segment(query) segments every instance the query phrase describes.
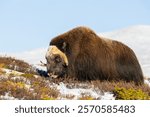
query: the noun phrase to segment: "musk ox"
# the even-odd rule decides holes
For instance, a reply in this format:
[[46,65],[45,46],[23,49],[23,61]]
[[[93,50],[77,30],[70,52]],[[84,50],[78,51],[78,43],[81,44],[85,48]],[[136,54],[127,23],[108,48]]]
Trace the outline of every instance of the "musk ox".
[[56,75],[61,76],[64,74],[68,75],[66,76],[74,77],[81,81],[90,80],[95,80],[97,79],[102,80],[117,81],[122,80],[128,82],[133,82],[137,84],[142,84],[143,82],[143,74],[139,63],[135,54],[132,49],[120,42],[102,37],[98,36],[95,32],[90,29],[86,27],[78,27],[71,30],[52,39],[49,46],[48,50],[46,54],[47,64],[47,69],[48,73],[53,73]]

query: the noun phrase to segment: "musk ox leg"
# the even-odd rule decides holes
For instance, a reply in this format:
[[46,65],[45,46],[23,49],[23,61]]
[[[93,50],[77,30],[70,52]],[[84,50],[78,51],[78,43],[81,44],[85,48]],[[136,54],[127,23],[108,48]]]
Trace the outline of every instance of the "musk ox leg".
[[133,82],[137,85],[139,85],[143,84],[144,80],[142,71],[140,66],[137,60],[131,60],[131,58],[129,59],[126,57],[118,60],[119,61],[117,65],[117,69],[119,76],[120,74],[120,79],[122,79],[127,82]]

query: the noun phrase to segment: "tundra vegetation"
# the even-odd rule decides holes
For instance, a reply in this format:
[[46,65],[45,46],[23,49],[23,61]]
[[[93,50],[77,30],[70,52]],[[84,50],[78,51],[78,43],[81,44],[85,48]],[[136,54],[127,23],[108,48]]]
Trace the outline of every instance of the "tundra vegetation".
[[[111,92],[114,96],[116,100],[149,100],[150,98],[150,87],[146,84],[140,85],[138,86],[131,82],[127,83],[123,81],[115,82],[105,81],[101,81],[97,80],[84,82],[79,81],[76,79],[67,77],[61,78],[52,79],[52,78],[41,76],[33,66],[21,60],[16,59],[11,57],[0,57],[0,99],[7,99],[6,96],[12,98],[7,98],[9,99],[30,100],[48,100],[69,99],[74,99],[75,95],[63,95],[57,87],[58,85],[59,87],[60,83],[64,83],[66,87],[70,89],[79,88],[88,89],[92,88],[95,91],[104,93],[105,92]],[[96,100],[101,98],[99,98],[94,97],[90,94],[86,93],[82,93],[81,95],[76,98],[76,99],[81,100]]]

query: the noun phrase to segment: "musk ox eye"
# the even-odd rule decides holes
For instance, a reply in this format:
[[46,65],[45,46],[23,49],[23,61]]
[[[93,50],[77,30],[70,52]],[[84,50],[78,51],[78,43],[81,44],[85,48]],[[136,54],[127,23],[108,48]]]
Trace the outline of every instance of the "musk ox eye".
[[60,63],[61,61],[61,60],[60,56],[55,56],[54,60],[56,63]]

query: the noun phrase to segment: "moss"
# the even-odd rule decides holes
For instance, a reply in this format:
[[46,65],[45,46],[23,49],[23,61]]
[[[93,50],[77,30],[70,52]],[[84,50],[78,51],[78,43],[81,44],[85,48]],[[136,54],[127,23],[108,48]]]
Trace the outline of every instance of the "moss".
[[5,85],[11,87],[13,91],[14,88],[14,91],[19,88],[21,89],[25,88],[25,83],[21,82],[17,82],[7,81],[6,80]]
[[42,95],[41,98],[41,100],[55,100],[57,99],[53,97],[49,97],[48,95]]
[[81,100],[95,100],[95,98],[91,97],[93,96],[87,95],[83,95],[78,99]]
[[149,100],[150,98],[150,96],[146,93],[144,92],[140,89],[134,90],[136,89],[130,88],[129,89],[123,88],[118,88],[118,87],[113,90],[115,91],[113,91],[116,97],[116,100]]
[[10,72],[9,77],[15,77],[16,75],[12,73],[11,74]]
[[25,88],[25,83],[21,82],[17,82],[16,85],[16,87],[23,88]]
[[25,73],[25,74],[20,75],[26,78],[34,78],[34,75],[33,74],[29,74]]

